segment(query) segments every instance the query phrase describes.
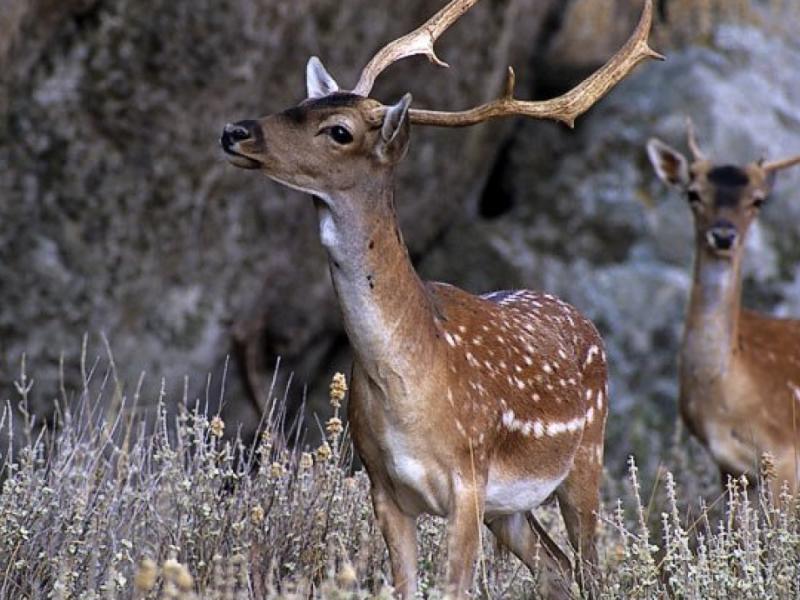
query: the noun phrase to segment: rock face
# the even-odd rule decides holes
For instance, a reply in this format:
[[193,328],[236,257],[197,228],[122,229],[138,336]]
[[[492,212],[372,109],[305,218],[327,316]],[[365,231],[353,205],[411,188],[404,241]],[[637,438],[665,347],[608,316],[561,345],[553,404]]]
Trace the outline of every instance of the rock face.
[[[14,1],[0,20],[0,30],[15,33],[0,44],[1,79],[0,148],[0,388],[8,390],[22,354],[27,353],[42,402],[48,403],[57,390],[59,356],[65,355],[68,376],[75,371],[83,333],[90,333],[89,358],[105,354],[98,333],[107,335],[121,378],[133,382],[144,369],[154,389],[163,375],[170,387],[180,387],[187,372],[201,390],[207,372],[220,369],[228,352],[258,346],[266,370],[279,354],[302,382],[328,369],[330,350],[342,345],[339,320],[309,198],[270,183],[265,177],[235,169],[222,158],[217,139],[226,121],[257,117],[293,105],[304,97],[305,61],[316,53],[344,87],[354,84],[359,69],[381,45],[421,24],[433,11],[430,2],[200,0],[191,2],[114,0],[109,2]],[[453,67],[446,71],[415,58],[394,67],[378,82],[374,95],[388,102],[411,90],[416,106],[453,109],[484,102],[497,93],[507,64],[525,66],[553,1],[483,2],[446,34],[437,48]],[[398,204],[408,243],[415,255],[423,252],[481,188],[509,124],[487,129],[415,131],[411,151],[398,176]],[[231,405],[245,397],[233,368],[228,378]],[[529,87],[522,67],[521,94]]]
[[[557,294],[578,306],[598,324],[608,346],[612,376],[612,410],[609,422],[609,467],[623,471],[626,456],[635,451],[639,457],[660,456],[658,431],[671,433],[676,413],[677,379],[676,357],[691,280],[694,234],[688,202],[675,190],[669,190],[655,178],[644,151],[646,140],[653,135],[686,152],[685,116],[693,117],[704,151],[720,163],[745,163],[763,156],[774,158],[800,153],[800,81],[789,65],[800,64],[800,44],[782,41],[753,27],[725,26],[718,29],[710,46],[669,53],[668,62],[644,68],[597,107],[571,133],[549,123],[522,122],[507,153],[509,158],[480,207],[485,218],[458,224],[423,265],[427,274],[459,281],[474,290],[519,286],[543,289]],[[800,317],[800,203],[797,192],[800,169],[780,173],[771,200],[752,229],[747,242],[745,304],[774,314]]]
[[[224,122],[263,115],[294,104],[304,97],[304,64],[317,53],[344,88],[356,80],[358,70],[378,47],[424,21],[433,9],[430,2],[228,0],[177,2],[12,0],[0,20],[0,399],[6,398],[23,352],[36,379],[35,396],[45,404],[58,392],[58,358],[64,354],[68,386],[74,383],[83,332],[89,332],[89,363],[104,352],[98,333],[108,336],[120,379],[130,381],[148,371],[147,398],[165,376],[168,389],[179,389],[189,373],[193,396],[201,395],[207,372],[214,371],[211,399],[215,400],[228,353],[227,400],[249,423],[253,414],[241,375],[248,358],[264,372],[250,383],[263,394],[275,356],[283,356],[283,372],[296,371],[295,381],[323,380],[346,363],[346,347],[309,198],[227,165],[216,146]],[[462,130],[414,129],[410,153],[397,175],[397,198],[403,232],[422,274],[476,291],[525,286],[558,293],[595,319],[607,341],[614,376],[609,458],[615,466],[632,450],[656,454],[655,431],[671,431],[675,414],[676,364],[692,251],[690,216],[684,201],[655,180],[643,151],[651,134],[683,148],[683,115],[694,117],[704,148],[720,160],[740,161],[800,151],[800,83],[792,66],[800,63],[796,38],[753,27],[722,26],[705,46],[670,52],[668,64],[649,64],[581,120],[574,132],[553,124],[511,121]],[[392,67],[379,81],[374,95],[388,102],[411,90],[415,106],[454,109],[483,102],[498,93],[507,63],[517,66],[519,96],[557,91],[619,43],[641,3],[631,0],[602,0],[619,15],[587,47],[585,27],[597,5],[585,0],[484,0],[447,33],[437,47],[452,68],[444,71],[416,58]],[[800,173],[782,173],[772,200],[749,238],[747,301],[777,314],[800,314],[800,202],[793,197]]]

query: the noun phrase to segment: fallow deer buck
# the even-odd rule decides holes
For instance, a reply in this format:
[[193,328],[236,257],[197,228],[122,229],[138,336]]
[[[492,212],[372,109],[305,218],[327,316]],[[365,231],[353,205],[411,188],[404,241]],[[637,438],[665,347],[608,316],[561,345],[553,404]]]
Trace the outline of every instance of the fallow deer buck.
[[685,193],[693,214],[695,233],[694,277],[680,354],[680,413],[689,430],[708,450],[719,467],[724,486],[728,475],[748,474],[754,482],[761,453],[770,452],[775,462],[774,493],[787,481],[796,492],[800,475],[800,321],[774,318],[741,308],[742,266],[747,232],[768,197],[777,171],[800,163],[800,156],[772,162],[756,161],[745,166],[717,165],[702,154],[689,121],[688,144],[692,154],[691,162],[682,154],[656,139],[648,141],[647,152],[659,179]]
[[393,192],[394,169],[408,149],[410,123],[454,127],[472,125],[498,116],[515,115],[552,119],[570,124],[645,59],[660,57],[646,45],[653,11],[649,0],[633,36],[608,63],[564,96],[539,103],[513,99],[514,72],[510,70],[504,95],[487,104],[455,113],[410,109],[410,93],[389,107],[367,97],[377,76],[393,62],[418,53],[441,65],[432,45],[442,33],[478,1],[454,0],[414,31],[385,46],[369,61],[353,91],[343,91],[315,57],[307,65],[308,98],[297,106],[272,116],[226,125],[220,144],[234,166],[263,170],[272,180],[313,195],[322,243],[328,254],[332,279],[354,356],[348,415],[354,441],[370,477],[374,510],[389,550],[394,586],[403,597],[413,597],[416,589],[416,517],[425,512],[448,517],[448,590],[461,598],[470,586],[482,522],[533,570],[540,541],[546,564],[569,575],[570,561],[530,513],[554,492],[558,496],[571,543],[585,561],[592,563],[607,404],[606,364],[602,341],[593,325],[574,308],[550,295],[527,291],[497,292],[478,297],[446,284],[422,282],[414,270],[397,224]]

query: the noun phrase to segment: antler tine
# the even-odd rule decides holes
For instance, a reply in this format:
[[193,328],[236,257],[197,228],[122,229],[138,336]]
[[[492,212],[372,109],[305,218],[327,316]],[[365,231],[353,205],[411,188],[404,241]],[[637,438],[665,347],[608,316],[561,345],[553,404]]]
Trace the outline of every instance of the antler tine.
[[446,67],[450,66],[438,58],[433,47],[434,43],[441,35],[446,30],[475,4],[480,0],[452,0],[422,25],[415,30],[389,43],[377,52],[362,71],[353,93],[366,97],[370,92],[378,75],[393,63],[407,57],[419,54],[425,54],[430,61],[440,66]]
[[781,170],[795,165],[800,164],[800,155],[789,158],[764,163],[763,162],[761,166],[764,171],[769,172]]
[[652,0],[645,0],[645,6],[637,27],[626,43],[607,63],[578,85],[563,95],[546,101],[524,101],[513,98],[514,74],[510,67],[504,93],[494,101],[463,111],[451,112],[415,109],[410,109],[410,121],[417,124],[450,127],[460,127],[472,125],[497,117],[517,115],[541,119],[553,119],[573,127],[575,119],[586,111],[633,70],[636,65],[648,58],[663,60],[663,56],[650,48],[648,42],[652,21]]
[[686,120],[687,131],[688,145],[695,161],[699,161],[708,160],[705,154],[701,149],[697,141],[695,128],[691,117],[687,117]]

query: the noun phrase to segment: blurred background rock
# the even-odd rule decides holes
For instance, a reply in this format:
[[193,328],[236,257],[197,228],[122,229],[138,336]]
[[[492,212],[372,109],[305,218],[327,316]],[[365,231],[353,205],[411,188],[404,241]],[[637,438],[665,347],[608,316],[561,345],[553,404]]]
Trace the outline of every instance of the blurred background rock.
[[[279,391],[294,372],[290,401],[299,407],[308,384],[308,411],[327,410],[325,387],[333,370],[346,370],[349,358],[309,198],[227,165],[216,142],[224,122],[273,113],[304,97],[304,64],[317,53],[344,88],[378,47],[421,23],[444,2],[353,0],[150,0],[4,0],[0,16],[0,401],[11,397],[22,354],[26,353],[38,412],[44,415],[59,392],[59,364],[63,357],[66,389],[79,387],[82,336],[88,334],[89,360],[105,355],[99,334],[107,335],[121,380],[131,389],[142,371],[147,373],[143,396],[155,397],[163,377],[169,397],[179,397],[188,374],[190,399],[219,388],[228,355],[225,416],[252,432],[280,355]],[[704,149],[718,160],[739,162],[800,152],[800,4],[793,0],[660,0],[654,46],[668,55],[668,63],[647,64],[569,130],[551,123],[510,120],[464,130],[414,129],[410,154],[398,173],[397,196],[401,222],[413,259],[424,277],[449,281],[475,292],[512,287],[531,287],[557,293],[593,317],[606,339],[613,369],[608,467],[618,473],[630,452],[657,460],[676,423],[676,357],[688,289],[693,237],[686,203],[655,180],[642,149],[651,134],[684,149],[684,116],[694,117]],[[453,66],[445,71],[416,58],[394,66],[379,80],[374,95],[388,102],[411,90],[416,106],[454,109],[483,102],[498,93],[507,64],[517,68],[519,97],[542,98],[564,91],[604,61],[629,35],[641,8],[641,0],[484,0],[442,38],[438,53]],[[775,314],[800,316],[800,171],[781,173],[772,200],[748,239],[746,303]]]

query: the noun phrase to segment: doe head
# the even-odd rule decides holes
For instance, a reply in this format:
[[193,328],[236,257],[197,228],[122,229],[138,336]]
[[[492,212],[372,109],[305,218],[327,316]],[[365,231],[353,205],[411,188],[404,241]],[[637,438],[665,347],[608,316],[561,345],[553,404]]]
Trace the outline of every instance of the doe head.
[[651,138],[647,144],[647,154],[658,177],[668,185],[676,187],[684,193],[692,211],[698,243],[701,248],[720,258],[731,258],[742,248],[747,231],[767,200],[773,184],[776,171],[800,162],[800,157],[768,163],[759,160],[743,166],[731,165],[717,165],[706,157],[697,144],[692,125],[688,122],[688,144],[692,154],[691,160],[659,139]]
[[379,179],[381,172],[390,173],[407,151],[409,139],[409,108],[412,95],[406,94],[395,104],[387,107],[372,99],[342,91],[317,58],[312,56],[307,65],[307,100],[282,112],[254,120],[243,120],[225,125],[220,142],[231,164],[246,169],[261,169],[272,179],[289,187],[323,197],[339,191],[351,189],[361,182]]

